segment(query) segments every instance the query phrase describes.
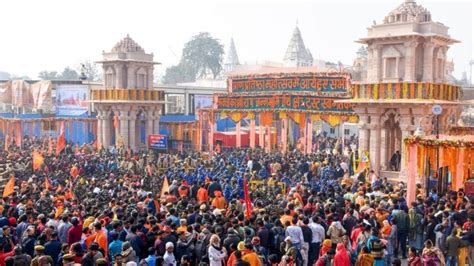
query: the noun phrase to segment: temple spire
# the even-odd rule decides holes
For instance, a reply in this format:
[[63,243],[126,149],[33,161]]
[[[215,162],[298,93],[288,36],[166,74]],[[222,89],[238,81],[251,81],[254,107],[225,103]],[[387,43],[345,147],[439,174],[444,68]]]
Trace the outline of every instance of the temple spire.
[[239,59],[237,54],[233,38],[231,38],[231,39],[228,51],[227,52],[226,59],[224,64],[224,68],[225,72],[230,72],[234,70],[235,68],[235,66],[240,65]]
[[312,66],[313,60],[310,50],[306,48],[298,26],[296,26],[293,32],[292,37],[289,44],[283,59],[285,65],[290,66],[299,67]]

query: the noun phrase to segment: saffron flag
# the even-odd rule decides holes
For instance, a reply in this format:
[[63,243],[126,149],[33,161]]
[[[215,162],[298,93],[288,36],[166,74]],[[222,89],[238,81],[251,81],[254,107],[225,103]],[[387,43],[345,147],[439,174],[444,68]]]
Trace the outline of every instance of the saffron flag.
[[41,166],[44,162],[44,158],[39,152],[35,150],[32,154],[33,166],[33,171],[39,170]]
[[45,177],[45,181],[44,185],[45,183],[45,188],[46,190],[50,190],[52,187],[51,182],[50,184],[49,178]]
[[9,135],[7,134],[5,137],[5,146],[4,144],[5,151],[9,152],[7,151],[9,151],[10,139]]
[[53,142],[51,136],[48,141],[48,155],[52,155],[53,151]]
[[3,197],[7,197],[12,194],[13,194],[14,190],[15,182],[15,177],[12,175],[9,180],[5,186],[3,193]]
[[244,175],[243,184],[244,192],[244,196],[246,211],[245,216],[246,214],[246,218],[250,218],[251,214],[251,204],[250,197],[248,189],[246,177]]
[[61,122],[60,133],[59,138],[58,138],[56,146],[56,155],[58,155],[64,150],[66,146],[65,133],[64,125],[64,121]]
[[161,191],[161,196],[162,198],[165,194],[165,192],[168,192],[169,188],[169,184],[167,176],[164,177],[163,185]]
[[79,171],[78,167],[74,165],[72,168],[71,166],[70,175],[75,178],[79,175]]
[[70,177],[69,180],[69,185],[68,183],[69,187],[68,190],[65,194],[66,199],[70,200],[74,198],[73,187],[73,182]]
[[118,128],[119,126],[119,116],[117,115],[114,116],[114,121],[113,122],[114,128]]

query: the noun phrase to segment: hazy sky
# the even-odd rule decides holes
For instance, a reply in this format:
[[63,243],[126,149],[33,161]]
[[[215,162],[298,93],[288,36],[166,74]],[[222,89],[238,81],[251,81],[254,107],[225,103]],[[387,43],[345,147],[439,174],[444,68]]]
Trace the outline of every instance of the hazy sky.
[[[84,60],[100,60],[102,51],[108,51],[127,33],[147,51],[155,54],[155,60],[164,64],[156,69],[163,73],[167,66],[178,63],[184,43],[197,33],[207,31],[222,42],[227,50],[230,38],[234,38],[240,62],[268,60],[278,61],[282,59],[297,21],[306,45],[317,59],[351,64],[359,45],[353,41],[367,35],[366,29],[375,19],[379,24],[386,15],[404,0],[347,0],[279,1],[275,0],[229,1],[192,0],[188,1],[134,0],[123,1],[119,0],[0,0],[0,31],[0,70],[19,75],[26,75],[35,78],[40,70],[61,70],[66,66],[76,67]],[[462,71],[469,71],[468,62],[474,55],[473,30],[474,5],[472,0],[416,0],[430,11],[433,19],[450,27],[449,35],[462,42],[452,46],[448,54],[455,62],[455,75],[460,78]]]

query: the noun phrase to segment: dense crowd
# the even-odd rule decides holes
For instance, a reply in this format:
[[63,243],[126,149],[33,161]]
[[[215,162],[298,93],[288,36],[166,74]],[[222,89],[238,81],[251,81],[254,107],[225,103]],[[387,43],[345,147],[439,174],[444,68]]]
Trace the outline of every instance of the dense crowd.
[[[474,199],[467,198],[462,191],[443,194],[418,188],[416,202],[406,202],[406,188],[403,183],[391,184],[371,171],[357,172],[352,151],[339,148],[341,143],[324,136],[318,143],[318,152],[306,155],[297,152],[264,154],[261,150],[234,149],[210,156],[203,153],[187,152],[175,154],[137,153],[122,149],[108,151],[103,149],[96,151],[90,144],[80,148],[69,145],[59,156],[46,153],[45,140],[24,138],[22,149],[13,147],[0,151],[0,162],[11,164],[4,174],[15,176],[14,193],[3,198],[0,207],[0,265],[165,265],[258,266],[262,265],[339,266],[400,265],[406,257],[408,265],[474,265]],[[32,171],[32,150],[44,151],[44,162],[38,170]],[[250,200],[246,202],[244,193],[248,188]]]

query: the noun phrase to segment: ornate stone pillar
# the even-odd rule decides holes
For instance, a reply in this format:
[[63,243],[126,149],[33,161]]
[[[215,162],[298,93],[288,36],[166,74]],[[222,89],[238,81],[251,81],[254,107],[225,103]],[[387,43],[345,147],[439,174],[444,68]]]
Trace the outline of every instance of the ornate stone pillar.
[[97,128],[96,137],[97,139],[95,140],[99,143],[97,144],[103,144],[103,138],[102,134],[103,128],[103,119],[104,121],[103,113],[101,110],[97,109]]
[[129,65],[127,69],[128,73],[127,74],[127,87],[130,89],[135,89],[135,66],[131,65]]
[[158,111],[155,111],[155,113],[153,121],[153,134],[159,134],[160,132],[160,115],[159,113],[157,114]]
[[121,110],[119,120],[120,118],[120,132],[123,139],[123,144],[126,149],[129,147],[129,122],[128,124],[130,116],[129,118],[128,111],[126,110]]
[[236,123],[236,146],[237,148],[241,148],[241,123],[240,121]]
[[433,56],[434,44],[429,42],[425,42],[427,43],[424,43],[423,66],[423,82],[433,82]]
[[404,81],[409,82],[414,82],[415,80],[415,69],[416,61],[415,56],[416,52],[416,48],[418,44],[416,41],[410,41],[406,43],[405,42],[405,47],[406,51],[405,56],[405,70]]
[[400,170],[401,176],[407,177],[406,176],[406,168],[407,170],[406,160],[405,156],[407,156],[404,151],[406,150],[404,140],[412,134],[411,130],[412,128],[411,120],[411,116],[407,115],[402,115],[400,119],[401,139],[400,138],[402,150],[401,151],[401,163]]
[[359,113],[359,126],[358,124],[359,130],[359,149],[362,153],[369,150],[369,142],[370,138],[369,134],[369,130],[367,127],[369,116],[366,114],[356,111],[355,109],[356,113]]
[[132,109],[131,111],[130,109],[129,124],[129,144],[130,148],[134,151],[136,151],[136,141],[137,137],[136,130],[136,123],[137,117],[136,110]]
[[152,135],[153,133],[153,112],[149,106],[146,110],[145,121],[145,135],[147,147],[149,147],[149,135]]
[[376,172],[380,171],[380,152],[381,154],[380,145],[381,143],[380,138],[381,134],[380,121],[380,114],[376,111],[382,111],[380,110],[376,109],[371,111],[370,118],[370,124],[368,124],[369,130],[370,128],[370,133],[369,156],[372,169]]
[[256,123],[255,119],[251,119],[250,122],[250,148],[255,148],[255,144],[256,130]]
[[102,144],[104,148],[108,149],[108,148],[111,144],[111,121],[110,116],[111,112],[108,110],[103,110],[102,113],[102,118],[103,116],[102,123]]
[[266,131],[266,139],[266,143],[265,147],[266,145],[265,151],[268,153],[270,153],[272,148],[271,145],[271,128],[270,126],[266,126],[265,133]]
[[288,142],[288,118],[286,117],[282,119],[281,139],[282,145],[282,153],[286,153],[288,149],[287,144],[288,146],[287,140]]
[[378,170],[386,170],[388,169],[387,164],[387,157],[388,159],[387,150],[387,130],[385,126],[384,126],[382,122],[379,129],[380,131],[380,169]]
[[148,78],[147,84],[147,88],[150,89],[154,89],[153,72],[153,65],[147,68],[147,80]]
[[265,136],[265,131],[263,126],[260,120],[259,129],[259,147],[263,149],[264,149],[265,145],[265,139],[264,134]]
[[370,81],[375,82],[376,82],[380,81],[381,77],[381,65],[380,67],[381,61],[381,45],[373,45],[373,60],[372,65],[373,63],[373,70],[372,68],[373,74],[373,79]]
[[116,76],[115,87],[121,89],[123,89],[123,68],[121,64],[116,64],[115,66],[116,72]]
[[213,154],[214,152],[214,140],[213,136],[214,134],[214,130],[215,124],[210,122],[212,121],[210,119],[209,121],[209,128],[210,126],[209,135],[209,150],[210,154]]
[[307,132],[306,137],[307,142],[306,145],[306,153],[308,154],[312,153],[312,149],[313,145],[312,146],[313,132],[313,123],[311,117],[310,118],[306,127]]

